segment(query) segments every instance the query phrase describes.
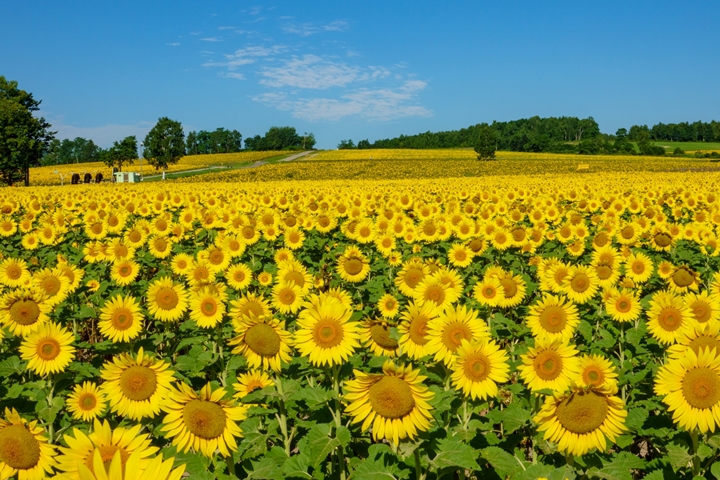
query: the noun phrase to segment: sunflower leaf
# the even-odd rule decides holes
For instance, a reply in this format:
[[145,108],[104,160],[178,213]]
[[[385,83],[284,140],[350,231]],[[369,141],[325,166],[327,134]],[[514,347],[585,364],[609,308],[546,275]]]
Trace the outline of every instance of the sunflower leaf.
[[443,439],[438,442],[437,454],[431,461],[431,465],[437,472],[444,468],[453,467],[458,467],[466,469],[480,469],[476,461],[478,457],[476,450],[470,446],[455,439]]
[[509,477],[512,478],[519,473],[524,470],[524,465],[518,459],[501,448],[493,446],[482,449],[482,456],[496,471],[501,477],[505,478]]
[[365,480],[401,480],[409,477],[410,473],[408,470],[402,469],[394,462],[389,462],[386,464],[382,458],[378,459],[365,459],[358,463],[353,472],[353,477]]
[[675,442],[667,445],[668,458],[674,471],[676,471],[687,466],[692,461],[692,457],[688,452],[688,447],[682,442]]

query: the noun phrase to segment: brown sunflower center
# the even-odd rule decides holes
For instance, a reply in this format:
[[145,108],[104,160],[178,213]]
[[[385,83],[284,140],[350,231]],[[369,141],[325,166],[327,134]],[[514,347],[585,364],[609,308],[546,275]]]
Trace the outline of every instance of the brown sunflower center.
[[601,426],[608,416],[608,403],[606,398],[602,395],[592,391],[587,392],[578,392],[571,395],[565,399],[557,406],[556,413],[559,422],[566,430],[580,435],[592,432]]
[[278,300],[285,305],[292,305],[296,299],[296,295],[292,289],[287,288],[282,290],[278,296]]
[[596,386],[601,385],[604,381],[605,376],[602,370],[595,366],[589,366],[583,370],[582,374],[584,382],[589,385]]
[[34,300],[28,299],[20,300],[13,303],[9,310],[11,319],[16,323],[22,325],[33,325],[38,319],[41,312],[38,304]]
[[208,258],[210,263],[214,265],[219,265],[223,263],[224,259],[224,255],[222,251],[218,249],[212,251]]
[[621,230],[621,235],[624,239],[628,240],[632,238],[635,234],[634,228],[633,227],[628,225]]
[[695,278],[693,274],[689,270],[685,268],[678,268],[674,273],[672,277],[674,283],[679,287],[687,287],[693,284]]
[[131,265],[127,263],[122,263],[118,269],[118,272],[119,276],[123,277],[127,277],[131,275],[132,273],[132,267]]
[[214,298],[204,298],[201,303],[200,308],[203,315],[210,317],[215,315],[218,310],[218,305]]
[[412,267],[414,268],[409,268],[406,272],[404,276],[404,281],[409,287],[414,289],[417,285],[424,277],[424,272],[419,268]]
[[659,233],[654,236],[654,242],[659,246],[664,248],[665,247],[669,246],[672,242],[672,237],[665,233]]
[[567,321],[567,316],[565,311],[560,305],[549,305],[539,314],[539,320],[542,328],[551,333],[559,333],[565,328]]
[[[99,450],[101,459],[103,463],[106,473],[109,471],[112,460],[117,452],[119,451],[122,470],[124,471],[125,465],[130,455],[123,447],[115,445],[103,445],[96,448]],[[91,454],[84,464],[95,474],[93,460],[95,454]]]
[[288,283],[292,282],[293,283],[301,288],[305,285],[305,280],[304,276],[301,272],[293,270],[285,274],[284,279]]
[[8,466],[15,469],[22,470],[27,470],[36,466],[40,459],[40,445],[33,434],[25,427],[21,425],[10,425],[0,430],[0,460]]
[[454,353],[461,344],[463,339],[470,341],[472,338],[472,333],[469,327],[465,323],[456,321],[447,325],[442,332],[442,341],[445,347]]
[[249,317],[253,316],[257,317],[261,317],[266,312],[262,305],[258,302],[254,300],[250,300],[243,305],[240,309],[240,313],[244,316]]
[[681,327],[683,318],[682,319],[682,314],[678,308],[670,306],[668,306],[661,311],[658,317],[658,323],[661,328],[666,331],[674,331]]
[[91,411],[96,407],[97,403],[97,397],[93,394],[87,393],[82,395],[79,399],[78,403],[81,409],[85,411]]
[[612,275],[613,271],[611,267],[603,264],[596,267],[596,272],[599,279],[604,280],[609,279]]
[[362,271],[363,267],[363,262],[356,258],[350,258],[344,262],[343,266],[348,275],[358,275]]
[[61,347],[59,343],[56,339],[52,338],[46,338],[39,341],[36,348],[36,352],[39,358],[46,361],[50,361],[55,359],[59,355],[61,351]]
[[241,283],[246,280],[246,275],[244,271],[240,270],[238,270],[234,272],[233,278],[235,282]]
[[331,348],[337,346],[342,342],[344,335],[344,331],[342,325],[337,320],[326,318],[317,322],[313,330],[313,338],[315,343],[321,348]]
[[537,355],[533,362],[533,365],[535,372],[542,380],[549,381],[556,379],[562,373],[563,367],[563,361],[561,356],[553,350],[544,350]]
[[201,438],[209,440],[217,438],[221,436],[225,430],[226,422],[226,414],[221,406],[213,402],[193,399],[184,406],[183,411],[183,416],[184,424],[190,432]]
[[431,301],[440,306],[445,300],[445,292],[443,288],[439,285],[430,285],[425,291],[424,296],[425,300]]
[[148,399],[156,392],[157,386],[157,377],[155,371],[147,367],[139,365],[133,365],[124,370],[120,376],[120,389],[124,396],[134,401],[143,401]]
[[489,286],[485,286],[482,290],[482,294],[484,298],[488,299],[492,299],[496,297],[497,293],[497,289],[493,286],[487,285]]
[[460,249],[454,252],[455,260],[459,262],[462,262],[467,259],[467,255],[465,251]]
[[41,285],[42,289],[49,295],[54,296],[59,292],[62,285],[61,281],[56,277],[52,276],[48,276],[42,280]]
[[577,293],[582,293],[586,291],[590,286],[590,279],[586,273],[579,272],[571,279],[570,286],[573,291]]
[[645,263],[641,261],[634,261],[631,268],[634,273],[639,275],[645,272],[646,268]]
[[632,307],[632,306],[631,302],[627,299],[625,298],[621,298],[616,301],[616,305],[615,306],[617,311],[621,313],[626,313],[630,311]]
[[405,381],[397,377],[386,376],[373,384],[369,389],[369,400],[374,412],[384,418],[395,419],[401,418],[411,413],[415,406],[415,402],[411,388]]
[[426,337],[427,326],[429,319],[424,316],[419,316],[412,319],[409,326],[408,331],[410,337],[413,343],[419,345],[423,345],[427,344],[428,340]]
[[118,308],[113,314],[111,318],[111,322],[113,327],[118,330],[125,330],[129,328],[133,325],[133,315],[132,311],[126,308]]
[[711,308],[709,304],[703,301],[698,300],[698,301],[691,303],[690,307],[696,320],[700,323],[706,323],[711,317],[712,312]]
[[505,298],[511,298],[516,295],[518,291],[518,287],[514,280],[511,278],[506,277],[501,279],[500,282],[504,290]]
[[153,242],[153,244],[155,248],[158,252],[164,252],[168,247],[168,243],[165,239],[164,237],[157,237]]
[[163,287],[158,290],[156,297],[156,302],[159,308],[163,310],[172,310],[177,306],[179,302],[179,298],[177,292],[171,287]]
[[385,349],[389,350],[393,350],[397,349],[399,345],[397,341],[390,336],[390,332],[389,328],[381,324],[375,324],[370,327],[370,332],[372,340],[377,344]]
[[682,390],[686,401],[693,407],[700,409],[705,409],[710,408],[716,405],[720,402],[720,377],[716,371],[707,367],[699,367],[691,370],[686,373],[682,381]]
[[467,378],[474,382],[480,382],[485,380],[489,376],[491,368],[489,359],[483,354],[479,352],[472,352],[466,356],[463,366],[463,372]]
[[717,337],[711,336],[703,335],[694,339],[689,343],[688,347],[693,349],[696,354],[699,354],[701,349],[710,349],[708,350],[716,349],[716,352],[720,352],[720,342]]
[[132,243],[136,243],[140,241],[142,238],[142,233],[139,231],[134,229],[129,232],[127,237]]
[[244,341],[253,352],[261,356],[270,357],[274,356],[280,351],[281,339],[278,333],[274,330],[272,326],[260,323],[252,326],[245,332]]

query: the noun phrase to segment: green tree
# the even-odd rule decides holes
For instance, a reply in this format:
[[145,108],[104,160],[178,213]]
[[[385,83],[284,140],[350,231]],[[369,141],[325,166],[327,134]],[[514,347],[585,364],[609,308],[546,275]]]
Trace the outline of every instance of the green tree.
[[111,147],[103,154],[103,162],[110,167],[115,167],[118,171],[122,171],[122,166],[132,164],[138,156],[137,140],[135,136],[128,136],[119,142],[115,141],[112,147]]
[[38,118],[33,116],[33,112],[39,110],[40,101],[33,98],[32,94],[19,89],[17,81],[8,81],[4,76],[0,76],[0,180],[6,184],[11,185],[21,180],[29,187],[29,172],[31,167],[40,165],[44,154],[54,136],[54,132],[49,132],[50,125],[42,117]]
[[337,147],[338,150],[349,149],[355,149],[356,147],[352,139],[347,139],[349,140],[341,140]]
[[477,154],[478,160],[490,160],[495,159],[495,153],[497,149],[498,137],[496,131],[486,123],[482,123],[479,127],[474,149]]
[[165,171],[169,165],[176,164],[185,153],[185,138],[181,123],[170,119],[166,117],[162,117],[144,139],[144,145],[143,156],[147,159],[148,163],[158,170],[162,169],[164,178]]

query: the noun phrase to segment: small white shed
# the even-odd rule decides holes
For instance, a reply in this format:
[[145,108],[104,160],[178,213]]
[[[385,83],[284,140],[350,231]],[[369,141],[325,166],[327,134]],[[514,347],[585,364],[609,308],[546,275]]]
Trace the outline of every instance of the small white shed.
[[141,181],[141,177],[139,173],[135,172],[114,172],[114,179],[116,183],[137,183]]

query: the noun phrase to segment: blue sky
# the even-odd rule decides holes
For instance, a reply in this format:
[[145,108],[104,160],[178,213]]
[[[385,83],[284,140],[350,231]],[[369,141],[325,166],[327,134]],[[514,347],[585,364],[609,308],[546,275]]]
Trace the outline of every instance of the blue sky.
[[105,147],[129,134],[142,139],[161,115],[177,120],[188,130],[237,129],[246,137],[264,133],[271,126],[290,125],[316,136],[319,148],[334,148],[341,139],[377,139],[428,131],[456,129],[478,123],[534,116],[594,116],[604,133],[635,124],[720,119],[720,37],[718,33],[720,1],[547,2],[526,1],[281,1],[259,2],[233,1],[5,1],[0,22],[0,73],[43,100],[42,113],[62,138],[86,137]]

